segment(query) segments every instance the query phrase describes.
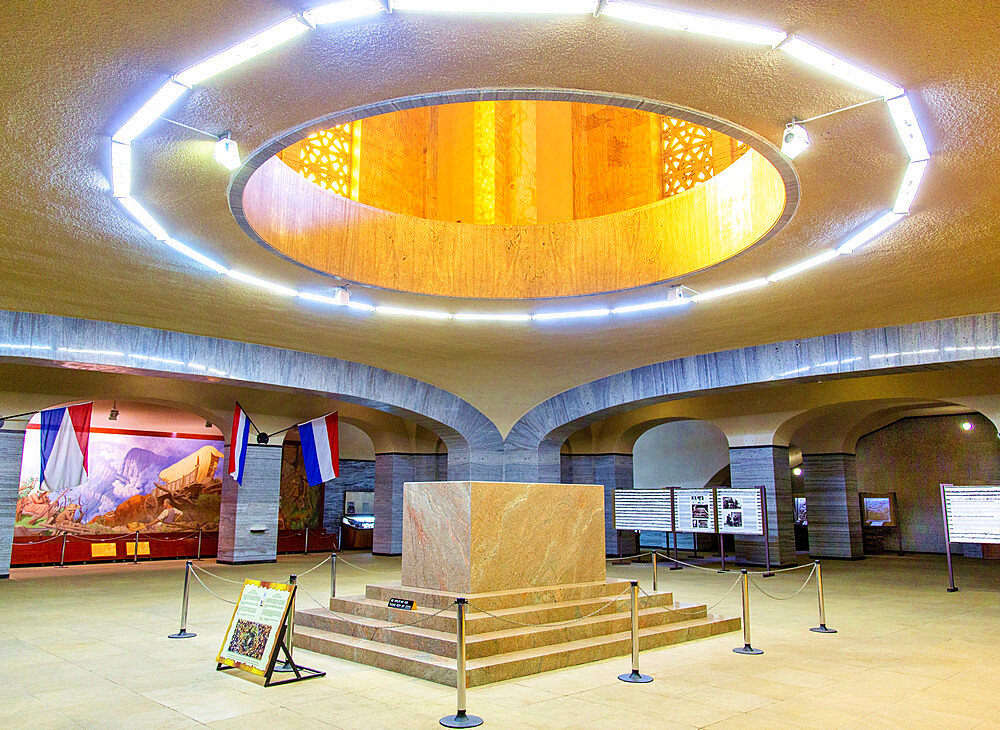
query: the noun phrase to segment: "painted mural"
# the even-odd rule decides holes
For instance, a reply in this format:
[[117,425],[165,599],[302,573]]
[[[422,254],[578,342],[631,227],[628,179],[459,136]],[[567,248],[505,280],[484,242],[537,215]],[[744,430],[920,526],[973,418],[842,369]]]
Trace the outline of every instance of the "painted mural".
[[315,528],[322,526],[323,508],[323,486],[310,487],[307,478],[303,458],[301,443],[286,440],[282,447],[282,461],[280,483],[279,516],[279,529],[292,530],[300,530],[306,527]]
[[39,430],[30,426],[26,432],[16,511],[15,534],[28,535],[68,533],[75,534],[127,533],[135,530],[169,532],[218,529],[223,465],[222,438],[186,438],[162,435],[143,435],[139,432],[113,432],[109,429],[93,429],[90,438],[88,479],[78,486],[56,492],[46,491],[39,483],[40,461]]

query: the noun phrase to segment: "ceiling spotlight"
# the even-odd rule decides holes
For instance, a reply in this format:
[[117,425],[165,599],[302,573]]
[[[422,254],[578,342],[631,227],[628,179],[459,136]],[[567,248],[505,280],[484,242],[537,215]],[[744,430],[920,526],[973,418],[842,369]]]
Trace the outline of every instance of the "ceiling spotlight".
[[967,432],[973,430],[973,425],[970,421],[966,421],[961,424],[962,431],[963,430]]
[[117,421],[119,414],[119,409],[117,408],[116,401],[113,401],[113,405],[109,413],[109,421]]
[[237,142],[231,138],[228,132],[219,137],[214,150],[214,159],[222,166],[231,171],[239,167],[241,163]]
[[797,467],[793,468],[792,473],[796,476],[801,476],[803,471],[801,467]]
[[804,127],[800,124],[794,122],[786,126],[782,139],[781,152],[790,159],[794,159],[809,146],[810,142],[808,134]]
[[213,427],[213,423],[211,422],[212,421],[206,420],[204,428],[211,428]]

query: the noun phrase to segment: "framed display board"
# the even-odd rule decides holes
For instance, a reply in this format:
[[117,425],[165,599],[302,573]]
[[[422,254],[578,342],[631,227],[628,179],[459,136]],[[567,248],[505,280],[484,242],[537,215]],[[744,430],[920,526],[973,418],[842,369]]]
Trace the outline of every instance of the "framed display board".
[[801,525],[808,525],[806,497],[794,497],[795,516],[794,523]]
[[[285,634],[289,613],[292,609],[295,590],[295,585],[265,582],[247,579],[244,584],[216,659],[218,670],[236,668],[265,678],[265,687],[325,675],[325,673],[296,665],[291,658],[285,642]],[[276,682],[271,681],[280,648],[283,652],[288,666],[295,674],[295,678]]]
[[949,542],[968,543],[1000,543],[1000,486],[959,486],[943,484],[943,504],[947,538]]
[[688,489],[674,489],[675,513],[675,524],[674,529],[679,532],[706,533],[712,533],[716,532],[713,489]]
[[887,493],[859,493],[862,523],[866,527],[898,527],[898,516],[895,491]]
[[672,531],[672,505],[670,489],[662,488],[658,489],[634,489],[614,490],[612,503],[615,530],[651,530],[668,532]]
[[716,493],[719,527],[718,532],[729,534],[764,535],[763,508],[760,488],[717,488]]

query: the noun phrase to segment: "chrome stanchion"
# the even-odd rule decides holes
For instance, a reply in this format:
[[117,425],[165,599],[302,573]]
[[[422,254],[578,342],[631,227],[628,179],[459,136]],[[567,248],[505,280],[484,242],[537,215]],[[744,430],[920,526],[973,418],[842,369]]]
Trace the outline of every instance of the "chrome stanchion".
[[819,613],[820,623],[818,627],[810,628],[810,631],[820,633],[837,633],[837,631],[829,628],[826,626],[824,594],[820,561],[816,559],[815,564],[817,583]]
[[202,530],[200,527],[198,531],[197,550],[197,555],[196,559],[199,560],[201,559],[202,537]]
[[658,592],[657,558],[657,553],[655,548],[652,553],[652,587],[654,593]]
[[741,654],[756,655],[763,654],[762,650],[756,649],[751,646],[750,627],[749,584],[749,576],[746,569],[741,569],[743,612],[743,630],[745,645],[742,647],[733,648],[733,652]]
[[308,554],[309,550],[308,548],[309,538],[309,528],[308,525],[305,529],[304,546],[304,554]]
[[648,683],[653,681],[652,677],[646,675],[642,675],[639,670],[639,632],[638,609],[639,588],[637,580],[630,581],[631,587],[631,629],[632,651],[632,669],[630,673],[619,675],[618,679],[625,682],[632,683]]
[[439,722],[442,726],[452,728],[464,728],[475,727],[483,724],[483,719],[474,715],[468,715],[466,711],[466,632],[465,621],[467,600],[463,598],[456,598],[457,610],[456,618],[457,634],[456,654],[457,662],[456,685],[457,693],[457,710],[455,715],[451,715],[441,718]]
[[65,553],[67,540],[67,534],[65,531],[62,536],[61,553],[60,562],[57,567],[64,568]]
[[331,555],[330,586],[330,597],[331,599],[335,597],[336,587],[336,571],[337,553],[333,552]]
[[[295,611],[295,598],[294,592],[290,603],[285,630],[285,645],[287,649],[288,660],[274,667],[274,672],[290,672],[294,671],[294,666],[292,658],[293,648],[294,617]],[[297,575],[291,574],[288,583],[294,587],[297,583]]]
[[197,635],[186,630],[189,596],[189,579],[192,568],[192,562],[187,560],[185,568],[183,594],[180,621],[180,627],[177,633],[169,635],[168,638],[177,639],[191,638]]

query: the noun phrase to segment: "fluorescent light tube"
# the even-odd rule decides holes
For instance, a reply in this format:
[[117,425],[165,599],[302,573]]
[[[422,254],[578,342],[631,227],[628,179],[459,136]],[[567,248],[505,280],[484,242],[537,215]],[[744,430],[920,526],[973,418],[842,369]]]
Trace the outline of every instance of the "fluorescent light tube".
[[551,312],[537,313],[532,315],[532,319],[541,321],[562,319],[579,318],[594,317],[610,315],[611,311],[609,308],[597,308],[593,309],[569,311],[563,312]]
[[230,171],[234,170],[240,166],[241,162],[237,143],[229,137],[222,137],[215,144],[213,156],[218,163]]
[[153,94],[112,137],[113,141],[124,144],[129,144],[165,112],[187,91],[186,87],[172,80],[168,80]]
[[898,192],[896,200],[893,208],[893,214],[904,214],[909,213],[910,207],[916,195],[922,178],[929,160],[913,161],[908,165]]
[[776,282],[789,277],[813,267],[820,265],[837,257],[838,253],[836,249],[832,249],[791,266],[767,277],[767,281]]
[[810,146],[810,140],[807,131],[801,124],[795,124],[787,126],[782,136],[781,153],[790,159],[794,159],[802,152]]
[[416,310],[391,306],[379,305],[374,307],[374,310],[379,313],[435,319],[451,319],[452,315],[449,313],[426,310]]
[[678,298],[652,301],[639,304],[629,305],[618,307],[611,309],[611,313],[616,315],[634,312],[645,311],[675,306],[690,304],[692,300],[686,297],[676,297]]
[[850,62],[840,58],[827,51],[797,37],[792,37],[780,45],[780,49],[804,62],[858,87],[888,99],[901,95],[904,89]]
[[658,27],[756,44],[776,46],[788,36],[783,32],[745,23],[691,14],[629,2],[617,2],[613,0],[604,7],[601,14],[612,17]]
[[453,318],[456,320],[469,321],[527,321],[531,319],[530,314],[502,313],[456,313]]
[[317,26],[368,16],[382,12],[383,8],[381,3],[377,0],[343,0],[339,2],[333,2],[304,11],[303,16],[308,23]]
[[296,290],[246,274],[237,270],[229,269],[224,273],[230,277],[243,282],[260,287],[285,296],[293,297],[299,295]]
[[190,258],[204,266],[220,274],[227,274],[227,268],[186,245],[172,238],[166,238],[165,243],[180,253]]
[[885,231],[901,219],[903,215],[892,212],[889,212],[884,214],[872,223],[866,226],[854,234],[836,249],[839,254],[844,255],[849,254]]
[[908,97],[905,95],[886,101],[894,124],[902,142],[911,160],[916,161],[927,160],[929,156],[925,141],[921,132]]
[[369,304],[352,300],[347,303],[348,308],[367,312],[371,312],[375,310],[375,307]]
[[308,300],[336,306],[344,306],[349,304],[349,297],[345,289],[338,289],[333,297],[306,292],[299,292],[299,297]]
[[698,302],[723,296],[767,285],[770,282],[765,278],[760,278],[734,285],[698,294],[690,299],[694,302]]
[[592,14],[595,6],[594,0],[392,0],[391,6],[393,11],[400,10],[417,11],[510,14]]
[[116,142],[112,142],[111,149],[112,193],[115,198],[123,198],[130,197],[131,173],[131,149],[130,145]]
[[118,198],[119,203],[157,240],[166,241],[169,237],[166,231],[139,202],[132,198],[128,197]]
[[309,29],[308,25],[293,16],[223,51],[208,58],[174,76],[175,81],[187,87],[191,87],[269,50],[295,37]]

